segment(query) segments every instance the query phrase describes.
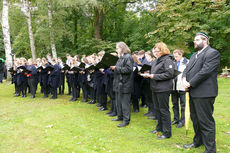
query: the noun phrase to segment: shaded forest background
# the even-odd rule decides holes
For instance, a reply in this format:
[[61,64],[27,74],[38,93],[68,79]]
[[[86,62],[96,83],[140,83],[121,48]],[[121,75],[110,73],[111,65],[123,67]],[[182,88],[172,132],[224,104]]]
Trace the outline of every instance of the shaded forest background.
[[[162,41],[168,45],[171,51],[177,48],[184,49],[188,57],[194,52],[193,45],[194,35],[198,32],[203,31],[207,33],[211,36],[210,42],[212,47],[218,49],[221,54],[221,67],[226,66],[230,66],[230,0],[161,0],[155,1],[151,0],[30,0],[32,25],[35,43],[37,57],[42,57],[51,52],[50,37],[50,32],[52,31],[57,52],[58,57],[65,57],[66,53],[83,55],[82,54],[90,55],[89,54],[103,50],[110,52],[115,51],[115,43],[119,41],[125,41],[132,51],[141,50],[151,50],[155,43]],[[20,0],[9,0],[10,4],[9,13],[10,35],[11,39],[12,51],[18,57],[23,56],[27,58],[31,57],[31,53],[30,42],[26,18],[20,8]],[[0,57],[5,57],[5,53],[3,39],[2,26],[0,29]],[[49,1],[51,5],[52,17],[52,28],[49,27],[48,6]],[[2,3],[0,3],[0,12],[2,9]]]

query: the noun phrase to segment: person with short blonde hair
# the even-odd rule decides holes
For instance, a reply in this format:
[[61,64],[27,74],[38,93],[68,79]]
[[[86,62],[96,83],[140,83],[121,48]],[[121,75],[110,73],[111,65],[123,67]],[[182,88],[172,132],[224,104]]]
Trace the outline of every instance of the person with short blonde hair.
[[161,42],[160,42],[156,44],[155,45],[153,49],[155,50],[157,48],[159,51],[162,57],[164,55],[169,55],[170,53],[170,51],[165,43]]
[[180,55],[181,56],[185,55],[184,54],[184,51],[180,49],[177,49],[173,51],[173,54],[177,54],[176,53]]
[[155,105],[156,116],[158,121],[157,128],[153,131],[151,131],[151,133],[155,133],[161,131],[163,134],[157,138],[160,140],[169,138],[172,136],[171,129],[171,120],[169,108],[169,98],[170,94],[173,89],[173,78],[175,66],[170,56],[170,52],[166,44],[162,42],[160,42],[155,45],[153,49],[153,53],[156,58],[153,62],[151,70],[151,74],[149,76],[150,79],[151,77],[150,84],[152,91],[152,99]]

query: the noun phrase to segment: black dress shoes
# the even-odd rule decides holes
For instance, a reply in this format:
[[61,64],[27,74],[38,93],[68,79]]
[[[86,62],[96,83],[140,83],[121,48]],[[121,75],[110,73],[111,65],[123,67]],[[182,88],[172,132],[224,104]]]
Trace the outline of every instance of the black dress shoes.
[[184,145],[184,148],[187,149],[192,148],[196,148],[200,146],[201,145],[197,145],[194,143],[190,143],[192,144],[188,144]]
[[99,103],[95,106],[99,107],[103,106]]
[[161,140],[171,138],[164,135],[162,135],[160,136],[156,139]]
[[148,119],[156,120],[156,117],[154,116],[150,116],[152,117],[148,117]]
[[171,122],[171,125],[178,124],[178,122],[179,121],[175,120]]
[[84,99],[80,102],[88,102],[88,100],[86,99]]
[[93,100],[92,99],[89,103],[88,101],[88,104],[93,104],[97,103]]
[[109,115],[112,114],[112,111],[110,111],[105,114]]
[[114,113],[112,113],[108,116],[112,117],[117,116],[117,114],[113,112]]
[[179,122],[179,124],[175,127],[180,128],[184,126],[185,125],[181,122]]
[[112,119],[112,121],[123,121],[123,119],[115,118],[116,119]]
[[147,116],[152,112],[148,112],[143,115]]
[[32,94],[30,98],[32,99],[35,98],[34,94],[33,96]]
[[77,100],[78,99],[74,98],[71,100],[72,102],[77,101]]
[[100,110],[98,111],[104,111],[109,109],[106,107],[102,107],[98,109]]
[[20,96],[21,95],[16,93],[15,96],[16,97]]
[[128,123],[123,123],[125,122],[118,124],[117,127],[124,127],[128,125]]

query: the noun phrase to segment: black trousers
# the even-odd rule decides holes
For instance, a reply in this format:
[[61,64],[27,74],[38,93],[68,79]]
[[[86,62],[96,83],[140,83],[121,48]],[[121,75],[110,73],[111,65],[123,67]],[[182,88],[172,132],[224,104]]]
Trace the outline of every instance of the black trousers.
[[51,97],[56,98],[57,98],[57,88],[53,87],[51,87],[51,93],[53,96]]
[[70,74],[66,74],[66,78],[68,87],[68,94],[71,94],[72,91],[71,86],[70,78]]
[[87,87],[88,89],[88,84],[86,83],[80,82],[80,87],[82,88],[83,96],[84,99],[88,100],[88,91]]
[[96,100],[96,90],[92,87],[90,87],[90,96],[91,100],[97,101]]
[[79,92],[79,85],[77,85],[77,84],[73,82],[71,85],[73,86],[71,86],[72,90],[72,94],[71,92],[72,96],[72,99],[77,99],[78,98],[80,93]]
[[134,112],[136,110],[140,111],[139,110],[139,100],[136,96],[132,96],[131,94],[131,96],[133,107]]
[[115,98],[115,91],[114,93],[113,89],[110,89],[108,93],[108,94],[110,98],[111,104],[110,102],[111,106],[110,112],[112,112],[116,114],[117,114],[117,108]]
[[145,98],[144,97],[145,101],[146,106],[147,105],[149,110],[148,111],[148,112],[152,112],[155,117],[156,113],[154,107],[154,103],[152,99],[152,92],[150,88],[150,85],[144,85],[143,92],[143,94]]
[[61,73],[61,86],[59,88],[59,94],[64,94],[65,86],[65,74],[63,73]]
[[36,90],[37,89],[36,85],[36,81],[34,77],[29,77],[28,80],[28,84],[30,88],[30,94],[33,96],[35,96]]
[[[184,91],[173,91],[171,95],[172,95],[172,102],[173,106],[174,118],[175,121],[179,121],[184,124],[185,122],[185,102],[186,104],[185,99],[186,97],[185,96],[186,92]],[[180,119],[179,106],[179,102],[180,101],[181,113],[181,117]]]
[[206,150],[205,151],[205,152],[210,153],[215,153],[216,151],[215,132],[215,121],[213,117],[213,114],[215,98],[194,98],[190,96],[190,113],[191,119],[193,123],[193,127],[194,129],[195,135],[193,139],[193,143],[194,143],[198,146],[204,144]]
[[20,86],[17,85],[17,83],[15,83],[15,94],[21,95],[20,94]]
[[102,104],[100,105],[103,106],[105,108],[107,108],[107,94],[105,93],[103,93],[99,95],[98,98],[98,103]]
[[0,83],[2,83],[3,77],[3,72],[0,72]]
[[123,122],[129,124],[131,116],[130,103],[131,97],[131,93],[125,93],[115,92],[116,97],[115,100],[116,98],[117,111],[118,119],[123,119]]
[[153,97],[153,101],[157,102],[156,103],[156,116],[158,120],[158,123],[156,129],[158,131],[162,131],[164,136],[169,137],[171,137],[171,121],[169,109],[169,100],[170,92],[154,92],[152,93]]
[[43,89],[44,96],[48,96],[50,92],[50,86],[48,85],[44,85],[44,83],[42,87]]
[[27,80],[23,82],[22,83],[19,87],[20,91],[21,93],[22,91],[22,95],[26,95],[27,91],[28,81]]

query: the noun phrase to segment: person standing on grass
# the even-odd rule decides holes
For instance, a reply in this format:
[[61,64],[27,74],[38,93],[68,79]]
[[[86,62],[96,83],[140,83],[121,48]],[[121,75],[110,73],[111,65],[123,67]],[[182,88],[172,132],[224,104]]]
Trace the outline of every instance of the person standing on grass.
[[153,53],[156,58],[153,62],[150,74],[147,73],[141,74],[144,78],[150,78],[150,85],[152,92],[152,99],[155,104],[156,117],[158,121],[158,123],[155,130],[154,131],[150,131],[150,133],[155,133],[160,132],[164,133],[162,135],[158,137],[158,140],[166,139],[171,137],[172,133],[171,132],[171,120],[169,108],[169,97],[171,92],[173,88],[173,84],[174,68],[175,67],[173,62],[170,56],[170,52],[166,44],[162,42],[155,44],[154,48],[152,49]]
[[4,63],[0,58],[0,83],[2,83],[4,71]]
[[[171,97],[172,95],[172,100],[174,116],[174,120],[172,121],[172,125],[177,124],[177,126],[175,127],[179,128],[183,127],[185,123],[185,108],[186,92],[184,87],[182,83],[182,74],[181,72],[174,80],[174,89],[172,92]],[[173,51],[173,55],[176,61],[175,62],[176,67],[178,71],[183,72],[186,67],[187,63],[188,65],[189,60],[187,60],[184,56],[183,58],[184,51],[182,50],[177,49]],[[181,112],[181,116],[180,118],[179,107],[179,102],[180,100]]]
[[205,153],[216,153],[215,130],[215,121],[213,117],[214,104],[216,96],[218,95],[218,89],[217,76],[220,63],[220,53],[214,49],[209,46],[209,37],[205,32],[200,32],[195,35],[194,41],[194,48],[198,51],[193,54],[191,58],[189,63],[183,73],[182,78],[185,88],[189,90],[190,108],[191,119],[193,123],[193,127],[194,129],[195,135],[191,144],[184,145],[184,148],[196,148],[202,145],[206,146],[205,147]]
[[31,72],[27,74],[28,82],[28,84],[30,88],[30,92],[31,96],[30,98],[35,98],[36,88],[37,79],[36,81],[37,70],[34,64],[33,63],[33,59],[29,59],[28,61],[28,65],[26,67],[27,70],[31,71]]
[[128,46],[123,42],[120,42],[116,44],[116,50],[119,56],[119,58],[115,66],[111,66],[111,69],[114,70],[114,74],[113,89],[115,92],[115,96],[117,107],[117,118],[112,120],[115,121],[123,121],[122,123],[118,124],[118,127],[124,127],[128,125],[130,121],[131,111],[130,112],[130,107],[131,93],[133,89],[133,64],[134,62],[132,57],[130,54],[130,50]]
[[57,64],[55,59],[51,59],[50,61],[52,65],[53,69],[52,71],[48,71],[49,76],[48,83],[50,85],[51,89],[51,93],[53,96],[49,99],[57,99],[57,88],[59,88],[61,84],[60,77],[61,74],[58,64]]

